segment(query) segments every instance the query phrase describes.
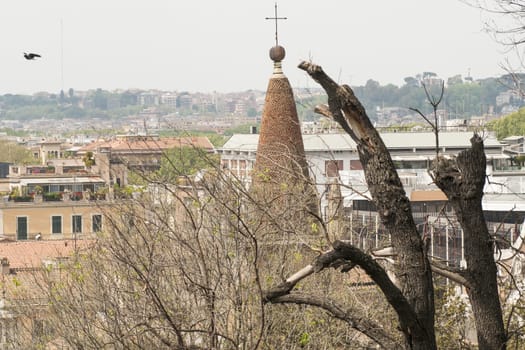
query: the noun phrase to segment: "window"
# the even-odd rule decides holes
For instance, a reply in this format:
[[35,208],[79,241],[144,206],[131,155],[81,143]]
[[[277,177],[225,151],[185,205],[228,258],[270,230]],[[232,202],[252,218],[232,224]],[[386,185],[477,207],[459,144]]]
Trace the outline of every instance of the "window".
[[92,232],[100,232],[102,228],[102,215],[98,214],[94,214],[96,215],[92,215]]
[[343,160],[329,160],[325,161],[325,173],[327,177],[336,177],[339,175],[339,171],[344,169],[343,168]]
[[426,169],[428,168],[428,164],[427,160],[395,160],[394,163],[396,169]]
[[52,234],[61,234],[62,232],[62,216],[53,216],[51,217],[52,229]]
[[28,236],[28,218],[25,216],[20,216],[22,217],[17,217],[17,240],[27,240]]
[[72,232],[73,234],[82,232],[82,216],[80,215],[73,215],[72,218]]
[[361,164],[360,160],[350,160],[350,170],[363,170],[362,164]]

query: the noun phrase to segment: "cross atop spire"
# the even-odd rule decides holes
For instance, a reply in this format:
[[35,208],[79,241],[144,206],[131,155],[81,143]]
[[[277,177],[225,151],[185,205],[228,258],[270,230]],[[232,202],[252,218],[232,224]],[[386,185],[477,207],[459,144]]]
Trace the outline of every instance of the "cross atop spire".
[[277,12],[277,3],[275,3],[275,16],[273,17],[265,17],[266,20],[273,19],[271,20],[275,20],[275,36],[276,46],[278,46],[278,20],[285,20],[288,18],[286,17],[278,17]]

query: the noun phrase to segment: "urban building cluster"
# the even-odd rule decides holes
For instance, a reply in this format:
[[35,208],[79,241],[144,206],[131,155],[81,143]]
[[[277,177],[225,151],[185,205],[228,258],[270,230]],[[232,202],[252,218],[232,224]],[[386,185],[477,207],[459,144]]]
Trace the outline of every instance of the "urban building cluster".
[[[388,240],[373,204],[369,200],[365,177],[356,144],[350,136],[331,124],[300,123],[294,100],[294,93],[282,71],[280,52],[273,52],[274,70],[266,95],[253,92],[220,100],[216,95],[204,95],[143,92],[134,95],[138,104],[147,107],[133,122],[129,119],[96,122],[99,126],[119,129],[126,125],[129,133],[108,138],[78,140],[80,145],[49,139],[36,141],[26,140],[36,164],[7,164],[1,169],[0,192],[4,193],[0,206],[0,257],[3,279],[22,278],[25,272],[67,257],[73,244],[89,250],[89,241],[105,228],[105,213],[126,196],[118,191],[127,186],[132,170],[149,171],[158,170],[167,151],[191,146],[219,156],[221,172],[238,179],[250,189],[263,188],[263,192],[269,193],[280,188],[268,188],[268,183],[253,173],[261,173],[296,185],[298,177],[311,178],[316,198],[320,198],[319,213],[346,239],[364,249],[376,247]],[[436,154],[435,134],[424,131],[381,132],[382,137],[396,166],[413,210],[415,220],[422,233],[431,236],[430,255],[456,267],[464,265],[462,233],[457,227],[445,195],[434,185],[428,170]],[[499,141],[488,132],[483,138],[487,160],[487,174],[483,207],[490,230],[505,239],[500,248],[506,254],[512,246],[522,252],[503,256],[512,270],[522,271],[525,210],[525,165],[521,159],[525,151],[525,136],[515,136]],[[234,134],[223,146],[215,148],[206,137],[160,137],[150,132],[170,125],[182,129],[222,129],[237,122],[246,124],[250,108],[255,111],[253,118],[264,105],[260,133],[254,128],[250,134]],[[17,322],[29,322],[35,332],[41,332],[45,324],[42,314],[28,320],[19,321],[11,310],[6,290],[0,304],[0,346],[7,345],[15,333]],[[471,131],[444,128],[439,137],[439,153],[446,157],[453,157],[470,146]],[[179,114],[159,116],[155,107],[165,105],[197,112],[226,110],[228,117],[221,118],[201,116],[200,119]],[[121,101],[107,97],[106,104],[118,105]],[[515,282],[522,288],[525,277],[522,273]],[[33,127],[43,127],[48,120],[35,121]],[[77,124],[61,121],[65,129]],[[454,126],[467,126],[465,122]],[[447,123],[444,116],[441,126]],[[442,221],[444,212],[448,218]]]

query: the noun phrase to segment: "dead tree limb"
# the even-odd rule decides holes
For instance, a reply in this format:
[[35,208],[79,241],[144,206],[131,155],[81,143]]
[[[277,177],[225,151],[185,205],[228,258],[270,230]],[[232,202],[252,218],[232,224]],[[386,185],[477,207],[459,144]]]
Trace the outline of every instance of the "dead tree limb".
[[465,244],[464,248],[467,267],[462,274],[470,286],[467,290],[475,319],[478,341],[480,349],[505,350],[507,336],[505,332],[497,282],[497,267],[494,258],[494,241],[489,233],[483,213],[482,202],[483,191],[486,175],[486,156],[484,152],[483,140],[477,133],[471,139],[471,148],[459,153],[456,159],[436,158],[431,169],[435,183],[447,196],[452,207],[463,230]]
[[[381,265],[375,261],[373,257],[348,243],[344,241],[335,241],[332,249],[318,256],[313,262],[286,279],[286,281],[275,287],[265,292],[263,295],[265,302],[274,303],[280,303],[284,302],[291,303],[296,300],[296,293],[291,294],[292,290],[297,283],[314,273],[319,272],[327,268],[341,268],[341,272],[346,272],[354,266],[359,265],[381,290],[389,303],[398,314],[403,331],[408,338],[413,334],[424,333],[425,331],[419,323],[414,310],[399,288],[393,283]],[[354,319],[350,314],[346,313],[345,320]],[[309,304],[313,306],[321,307],[320,302]],[[301,304],[308,304],[307,299],[302,299]],[[342,319],[337,312],[333,315],[338,318]],[[359,330],[368,329],[367,327],[363,328],[359,328],[353,327]],[[366,334],[373,339],[374,337]]]
[[[417,323],[423,331],[419,332],[415,329],[411,329],[405,334],[406,346],[412,349],[435,349],[434,318],[434,307],[432,277],[431,269],[424,245],[413,221],[410,204],[389,153],[379,134],[366,114],[365,110],[349,86],[345,85],[340,86],[324,72],[320,66],[304,61],[298,67],[305,71],[324,88],[328,96],[328,109],[321,107],[317,109],[325,115],[331,116],[356,142],[359,155],[363,168],[368,187],[382,222],[386,230],[391,236],[394,249],[397,255],[396,266],[396,277],[400,284],[402,293],[413,309]],[[401,324],[402,328],[408,326]]]

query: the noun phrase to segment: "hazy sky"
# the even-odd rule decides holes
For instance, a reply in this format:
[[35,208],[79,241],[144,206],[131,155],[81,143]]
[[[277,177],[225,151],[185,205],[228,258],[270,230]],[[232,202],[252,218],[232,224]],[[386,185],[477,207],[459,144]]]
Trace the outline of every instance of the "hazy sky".
[[[230,92],[251,89],[265,89],[273,68],[267,52],[274,43],[274,22],[264,19],[274,15],[274,1],[260,0],[19,0],[0,2],[0,94],[66,90],[133,88],[173,90]],[[496,76],[504,73],[500,65],[509,54],[482,29],[486,16],[456,0],[376,0],[372,1],[338,0],[280,0],[278,4],[279,16],[287,16],[287,20],[279,22],[279,42],[288,52],[282,66],[292,85],[314,87],[315,83],[295,67],[302,59],[312,59],[342,83],[361,85],[371,78],[383,84],[392,83],[401,86],[404,77],[413,76],[424,71],[432,71],[444,78],[457,74],[468,75],[469,69],[473,78]],[[26,61],[21,54],[27,51],[41,53],[41,60]]]

